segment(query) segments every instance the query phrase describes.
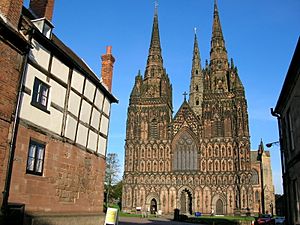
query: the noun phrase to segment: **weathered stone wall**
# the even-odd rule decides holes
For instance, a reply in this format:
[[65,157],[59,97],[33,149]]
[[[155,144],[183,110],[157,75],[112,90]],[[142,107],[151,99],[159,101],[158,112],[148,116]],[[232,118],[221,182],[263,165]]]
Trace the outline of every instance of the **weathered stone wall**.
[[[20,125],[18,132],[17,142],[11,188],[11,192],[9,200],[12,202],[26,203],[26,213],[73,213],[80,212],[81,214],[88,213],[97,213],[101,214],[103,210],[103,184],[105,168],[105,159],[79,148],[74,145],[52,137],[50,137],[45,134],[39,133],[30,128]],[[38,140],[40,142],[45,143],[45,149],[44,168],[42,176],[26,174],[26,166],[30,139]]]

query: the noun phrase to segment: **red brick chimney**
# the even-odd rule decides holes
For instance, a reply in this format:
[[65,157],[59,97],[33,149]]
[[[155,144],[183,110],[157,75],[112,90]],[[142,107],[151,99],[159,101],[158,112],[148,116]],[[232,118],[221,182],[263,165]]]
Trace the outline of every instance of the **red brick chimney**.
[[111,91],[112,85],[113,67],[114,61],[115,63],[115,59],[113,56],[111,52],[112,48],[112,46],[107,46],[106,49],[106,54],[105,54],[101,56],[102,62],[102,67],[101,74],[103,83],[107,86],[108,90]]
[[23,2],[23,0],[0,0],[0,13],[9,23],[15,27],[18,25],[21,13]]
[[29,7],[34,14],[39,18],[43,18],[44,17],[50,21],[52,20],[53,11],[54,5],[54,0],[30,0],[30,2]]

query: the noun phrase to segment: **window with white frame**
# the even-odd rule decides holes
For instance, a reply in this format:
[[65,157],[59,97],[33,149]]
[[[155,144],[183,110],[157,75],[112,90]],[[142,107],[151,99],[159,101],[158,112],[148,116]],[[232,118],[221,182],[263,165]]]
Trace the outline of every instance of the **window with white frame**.
[[35,78],[34,83],[32,98],[31,104],[36,107],[47,112],[49,112],[47,109],[49,98],[50,86],[45,83],[37,78]]
[[44,158],[45,152],[45,145],[36,141],[32,140],[30,140],[28,154],[27,160],[26,173],[38,175],[42,175],[43,173]]

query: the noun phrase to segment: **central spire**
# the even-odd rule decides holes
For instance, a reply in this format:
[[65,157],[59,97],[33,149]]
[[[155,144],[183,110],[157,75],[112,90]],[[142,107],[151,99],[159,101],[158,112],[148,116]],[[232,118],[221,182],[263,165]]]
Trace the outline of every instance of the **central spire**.
[[201,62],[199,49],[198,44],[196,30],[196,28],[194,28],[194,45],[193,54],[192,71],[192,76],[198,75],[201,71],[202,70],[201,67]]
[[153,23],[151,40],[148,57],[147,62],[147,64],[145,74],[145,79],[152,77],[160,77],[163,72],[163,61],[161,53],[161,49],[159,32],[158,21],[158,5],[156,1],[155,4],[155,10]]

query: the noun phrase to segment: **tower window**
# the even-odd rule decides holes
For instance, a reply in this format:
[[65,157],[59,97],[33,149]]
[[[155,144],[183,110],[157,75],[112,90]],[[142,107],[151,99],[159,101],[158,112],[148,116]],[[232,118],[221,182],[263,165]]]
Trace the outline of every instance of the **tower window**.
[[198,70],[196,70],[196,74],[198,74]]
[[195,88],[197,92],[199,89],[198,85],[197,84]]
[[199,104],[199,100],[200,99],[196,98],[196,103],[197,107]]

